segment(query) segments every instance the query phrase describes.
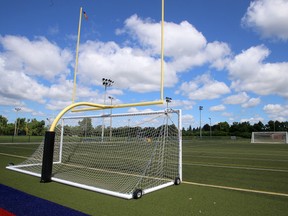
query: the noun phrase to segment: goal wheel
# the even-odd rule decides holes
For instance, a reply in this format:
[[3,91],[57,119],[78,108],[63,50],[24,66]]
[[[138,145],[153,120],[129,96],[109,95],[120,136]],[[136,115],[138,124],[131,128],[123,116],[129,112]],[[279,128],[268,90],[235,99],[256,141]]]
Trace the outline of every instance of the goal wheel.
[[141,189],[136,189],[133,194],[133,198],[136,199],[140,199],[142,197],[143,193]]
[[181,181],[179,177],[176,177],[174,181],[174,185],[180,185]]

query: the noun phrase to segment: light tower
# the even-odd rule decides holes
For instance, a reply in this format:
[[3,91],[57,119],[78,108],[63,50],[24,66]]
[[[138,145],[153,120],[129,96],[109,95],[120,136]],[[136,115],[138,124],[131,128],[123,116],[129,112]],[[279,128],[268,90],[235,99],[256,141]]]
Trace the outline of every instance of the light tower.
[[202,132],[201,119],[201,111],[203,110],[203,106],[199,106],[200,116],[200,139],[202,139]]
[[[104,105],[106,105],[106,101],[107,87],[111,87],[113,85],[114,81],[110,79],[102,78],[102,83],[104,87],[105,91],[104,96]],[[102,119],[102,132],[101,137],[103,143],[104,135],[104,116]],[[104,114],[104,109],[103,111],[103,116]]]
[[[110,113],[110,140],[111,142],[112,132],[112,108],[111,106]],[[109,100],[110,98],[111,103],[110,103],[112,107],[112,100],[115,99],[111,96],[108,96]]]
[[18,112],[22,109],[18,107],[15,108],[16,114],[15,128],[14,131],[14,136],[18,135]]

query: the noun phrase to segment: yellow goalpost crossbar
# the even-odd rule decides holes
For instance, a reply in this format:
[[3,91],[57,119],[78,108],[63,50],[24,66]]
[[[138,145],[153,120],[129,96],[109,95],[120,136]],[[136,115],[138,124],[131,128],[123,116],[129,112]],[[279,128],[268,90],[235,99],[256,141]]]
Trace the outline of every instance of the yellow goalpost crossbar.
[[87,102],[80,102],[74,103],[68,106],[61,111],[56,117],[50,127],[49,131],[55,131],[55,129],[57,125],[58,122],[65,113],[71,110],[76,107],[83,106],[87,106],[90,108],[85,108],[77,110],[78,111],[100,110],[104,109],[121,108],[136,106],[145,106],[152,105],[163,104],[163,101],[161,100],[159,101],[143,102],[127,104],[109,105],[98,104]]

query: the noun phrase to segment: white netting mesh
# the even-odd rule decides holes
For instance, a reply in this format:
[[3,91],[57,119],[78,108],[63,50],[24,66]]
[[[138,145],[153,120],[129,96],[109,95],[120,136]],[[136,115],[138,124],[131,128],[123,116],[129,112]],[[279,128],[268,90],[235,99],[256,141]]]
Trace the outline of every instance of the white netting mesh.
[[[132,194],[136,189],[140,189],[144,191],[170,182],[174,182],[174,179],[181,176],[181,145],[181,131],[179,111],[169,110],[169,111],[129,114],[121,114],[101,116],[69,117],[62,118],[56,128],[56,133],[54,151],[52,176],[55,178],[76,183],[119,193],[124,194]],[[29,172],[40,174],[41,169],[43,146],[41,145],[37,151],[28,160],[17,166],[19,169],[23,169]]]

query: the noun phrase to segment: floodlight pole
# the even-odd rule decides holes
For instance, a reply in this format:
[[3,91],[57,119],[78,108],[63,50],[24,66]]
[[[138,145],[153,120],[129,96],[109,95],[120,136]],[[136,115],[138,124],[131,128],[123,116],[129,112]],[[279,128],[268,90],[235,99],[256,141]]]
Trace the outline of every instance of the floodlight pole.
[[[112,108],[110,110],[110,140],[111,142],[112,134]],[[114,99],[112,96],[108,96],[108,97],[111,101],[110,105],[111,104],[112,107],[112,101]]]
[[203,106],[199,106],[200,116],[200,139],[202,139],[202,132],[201,119],[201,111],[203,110]]
[[212,136],[211,123],[211,117],[209,117],[210,125],[210,139]]
[[15,108],[16,114],[15,126],[14,131],[14,136],[18,135],[18,112],[22,109],[17,107]]
[[[106,101],[107,87],[109,87],[113,85],[114,81],[110,79],[102,78],[102,83],[104,87],[105,91],[104,96],[104,105],[106,105]],[[104,115],[102,118],[102,130],[101,139],[103,143],[104,135]],[[103,115],[105,114],[103,109]]]

